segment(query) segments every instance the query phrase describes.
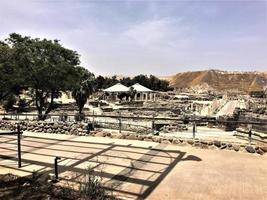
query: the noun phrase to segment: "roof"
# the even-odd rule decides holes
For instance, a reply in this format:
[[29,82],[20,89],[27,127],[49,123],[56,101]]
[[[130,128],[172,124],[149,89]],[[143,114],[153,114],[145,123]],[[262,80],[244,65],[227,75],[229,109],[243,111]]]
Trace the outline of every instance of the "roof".
[[106,92],[128,92],[129,90],[129,88],[125,86],[120,83],[118,83],[106,89],[103,90]]
[[138,92],[152,92],[152,90],[141,85],[142,84],[137,83],[131,86],[132,87]]

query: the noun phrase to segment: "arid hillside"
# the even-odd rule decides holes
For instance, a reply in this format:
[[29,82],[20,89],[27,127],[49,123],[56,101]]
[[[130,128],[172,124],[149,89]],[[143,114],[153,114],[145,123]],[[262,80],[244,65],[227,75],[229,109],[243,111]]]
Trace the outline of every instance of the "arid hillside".
[[232,72],[228,71],[210,70],[204,71],[199,71],[179,73],[173,76],[170,80],[170,85],[175,88],[190,88],[198,86],[207,86],[216,90],[236,90],[248,92],[251,91],[261,90],[267,86],[267,72]]

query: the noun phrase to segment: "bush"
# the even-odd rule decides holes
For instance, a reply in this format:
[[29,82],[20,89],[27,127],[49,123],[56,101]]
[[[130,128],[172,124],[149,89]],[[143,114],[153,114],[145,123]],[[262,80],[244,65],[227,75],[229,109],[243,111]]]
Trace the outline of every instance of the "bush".
[[16,102],[16,99],[14,95],[12,95],[8,97],[3,103],[3,108],[4,108],[6,112],[13,110],[13,107]]
[[19,99],[18,106],[18,112],[27,112],[29,110],[29,106],[27,102],[26,103],[26,99]]

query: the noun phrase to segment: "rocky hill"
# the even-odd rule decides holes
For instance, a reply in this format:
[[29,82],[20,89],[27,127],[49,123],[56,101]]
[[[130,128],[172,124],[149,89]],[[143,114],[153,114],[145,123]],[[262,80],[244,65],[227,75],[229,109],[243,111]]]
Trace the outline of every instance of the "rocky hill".
[[235,90],[247,92],[253,91],[257,91],[267,87],[267,72],[235,72],[215,70],[207,70],[203,71],[199,71],[179,73],[170,78],[170,85],[175,88],[186,88],[205,87],[220,91],[224,91]]

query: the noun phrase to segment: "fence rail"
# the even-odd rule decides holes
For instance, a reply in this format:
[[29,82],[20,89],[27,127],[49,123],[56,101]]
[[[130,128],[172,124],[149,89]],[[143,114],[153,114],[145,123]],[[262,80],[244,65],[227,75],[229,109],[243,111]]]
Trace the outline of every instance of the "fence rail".
[[[236,121],[232,120],[225,120],[217,119],[213,117],[205,117],[196,119],[193,117],[159,117],[137,116],[133,116],[119,115],[121,114],[116,115],[104,114],[100,115],[96,114],[85,114],[85,119],[93,118],[94,120],[98,118],[102,118],[123,119],[127,119],[135,121],[141,120],[152,121],[172,121],[185,123],[194,122],[199,123],[203,122],[210,123],[219,123],[223,124],[228,123],[242,124],[261,125],[267,125],[267,119],[265,123],[261,121],[260,122],[256,121],[240,120]],[[38,118],[38,114],[31,113],[29,114],[0,114],[0,118],[8,118],[18,120],[26,120],[30,118],[37,120]],[[62,118],[62,114],[51,114],[47,116],[47,120],[53,121],[57,121],[61,116]],[[66,114],[67,118],[66,122],[67,121],[75,121],[75,114]]]

